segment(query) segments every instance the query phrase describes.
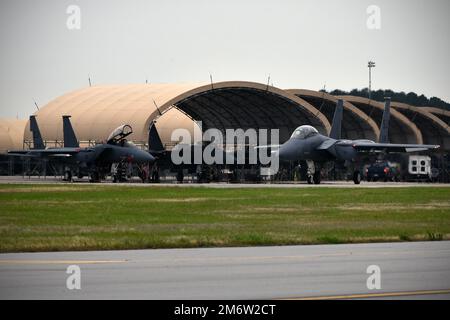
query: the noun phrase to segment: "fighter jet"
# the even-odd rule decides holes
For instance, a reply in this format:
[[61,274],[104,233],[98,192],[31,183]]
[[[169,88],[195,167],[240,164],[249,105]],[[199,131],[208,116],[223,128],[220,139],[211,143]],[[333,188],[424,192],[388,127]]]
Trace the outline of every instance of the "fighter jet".
[[7,151],[10,156],[31,157],[42,159],[59,159],[65,164],[65,180],[71,181],[74,172],[80,179],[88,173],[91,182],[98,182],[110,172],[112,164],[127,164],[132,163],[143,164],[152,163],[156,160],[148,151],[142,150],[137,147],[125,139],[133,132],[131,126],[127,125],[122,125],[115,129],[109,136],[106,143],[96,144],[95,146],[80,148],[74,131],[70,121],[70,116],[63,116],[64,148],[46,148],[43,142],[42,137],[35,116],[30,116],[30,127],[33,137],[33,148],[29,150],[19,150]]
[[351,140],[341,139],[341,129],[343,110],[343,100],[338,100],[333,119],[331,131],[328,137],[321,134],[314,127],[307,125],[303,125],[295,129],[289,140],[280,146],[278,151],[272,151],[277,153],[281,161],[306,161],[308,168],[307,180],[309,184],[320,184],[320,170],[326,162],[333,161],[343,162],[348,167],[353,166],[353,182],[358,185],[361,181],[361,174],[359,170],[360,165],[366,156],[375,154],[396,152],[398,153],[430,150],[439,148],[439,145],[407,144],[391,144],[388,140],[388,133],[390,113],[390,99],[386,98],[379,138],[379,143],[369,140]]

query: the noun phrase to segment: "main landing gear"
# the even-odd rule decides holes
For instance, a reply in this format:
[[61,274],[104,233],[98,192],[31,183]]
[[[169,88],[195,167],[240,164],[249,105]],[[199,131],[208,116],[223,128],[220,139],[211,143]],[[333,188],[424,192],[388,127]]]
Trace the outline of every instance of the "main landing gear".
[[[306,160],[307,168],[307,183],[310,184],[320,184],[321,182],[321,167],[320,163],[314,163],[313,161],[309,160],[307,162]],[[349,172],[347,171],[350,175],[348,178],[352,178],[354,183],[356,184],[360,184],[362,180],[362,176],[361,172],[357,169],[359,167],[355,167],[352,175],[351,176],[351,171]]]
[[73,177],[72,176],[72,172],[70,168],[68,167],[64,167],[64,176],[63,181],[70,182],[72,182]]
[[89,182],[93,183],[97,183],[100,182],[100,175],[98,171],[94,171],[90,173],[90,177]]
[[320,184],[321,180],[321,169],[319,165],[318,164],[316,168],[316,164],[312,161],[308,160],[307,162],[306,160],[307,166],[307,180],[308,184]]
[[355,184],[360,184],[362,179],[362,177],[360,171],[354,171],[353,176],[353,180]]
[[112,178],[113,176],[113,183],[124,182],[128,181],[127,180],[127,175],[126,177],[127,171],[128,163],[126,160],[122,160],[114,166],[113,167],[112,172],[113,170]]

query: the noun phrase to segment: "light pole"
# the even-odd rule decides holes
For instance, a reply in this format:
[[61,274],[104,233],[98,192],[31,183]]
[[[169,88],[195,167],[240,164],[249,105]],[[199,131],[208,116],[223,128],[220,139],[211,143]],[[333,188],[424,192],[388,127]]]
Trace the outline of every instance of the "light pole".
[[371,98],[371,69],[375,67],[375,62],[371,61],[368,62],[369,74],[369,85],[368,89],[369,97],[369,101]]

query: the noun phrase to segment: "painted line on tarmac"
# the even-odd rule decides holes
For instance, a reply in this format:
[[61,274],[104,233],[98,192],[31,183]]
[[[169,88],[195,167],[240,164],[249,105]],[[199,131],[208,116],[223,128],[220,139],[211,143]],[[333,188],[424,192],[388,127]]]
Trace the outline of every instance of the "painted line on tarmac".
[[[286,261],[290,260],[307,261],[330,258],[341,257],[353,258],[358,257],[363,257],[367,256],[367,252],[356,252],[349,250],[350,251],[336,252],[332,253],[314,254],[290,255],[279,255],[257,256],[215,256],[207,257],[209,256],[199,257],[170,257],[149,259],[147,258],[138,258],[130,260],[130,262],[139,263],[181,263],[186,262],[199,263],[230,262],[228,263],[259,261]],[[415,250],[413,251],[396,251],[392,252],[386,251],[375,252],[371,253],[370,257],[379,256],[409,256],[424,255],[424,250]],[[443,249],[439,250],[432,250],[433,255],[438,252],[444,255],[450,256],[450,249]]]
[[335,300],[358,299],[363,299],[391,297],[413,296],[422,295],[450,294],[450,289],[446,289],[442,290],[433,290],[411,291],[397,292],[375,293],[361,294],[343,295],[325,296],[305,297],[301,297],[283,298],[278,300]]
[[109,264],[124,263],[128,260],[0,260],[0,265],[40,265],[63,264],[72,264],[76,265],[81,264]]

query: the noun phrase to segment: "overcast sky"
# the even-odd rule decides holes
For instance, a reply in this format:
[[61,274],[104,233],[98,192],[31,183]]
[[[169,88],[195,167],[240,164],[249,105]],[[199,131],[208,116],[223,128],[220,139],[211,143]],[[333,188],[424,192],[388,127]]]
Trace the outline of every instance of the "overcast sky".
[[[126,0],[1,0],[0,5],[0,117],[14,117],[25,118],[35,111],[34,100],[40,106],[65,93],[88,85],[88,75],[94,84],[144,83],[147,77],[149,82],[198,82],[209,81],[209,72],[215,81],[242,80],[266,83],[269,74],[274,85],[281,88],[304,88],[317,90],[326,85],[327,90],[338,88],[346,90],[368,86],[367,61],[371,59],[377,63],[373,73],[373,89],[384,88],[435,96],[450,102],[450,68],[449,64],[450,32],[450,0],[341,0],[282,1],[250,0]],[[66,11],[70,5],[78,6],[81,12],[80,29],[69,30],[67,20],[73,16]],[[368,29],[367,20],[373,16],[366,11],[370,4],[380,7],[380,29]]]

